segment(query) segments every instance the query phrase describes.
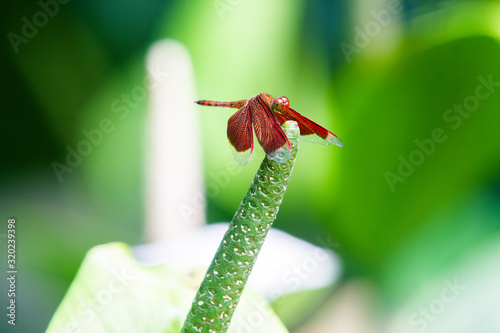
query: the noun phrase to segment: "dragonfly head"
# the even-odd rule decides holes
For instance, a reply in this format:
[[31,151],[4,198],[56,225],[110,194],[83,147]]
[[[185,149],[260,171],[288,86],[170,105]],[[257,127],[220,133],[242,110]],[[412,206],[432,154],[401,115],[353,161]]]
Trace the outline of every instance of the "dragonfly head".
[[276,98],[273,102],[272,109],[280,113],[288,111],[289,107],[289,101],[287,97],[284,96],[280,96],[282,97]]

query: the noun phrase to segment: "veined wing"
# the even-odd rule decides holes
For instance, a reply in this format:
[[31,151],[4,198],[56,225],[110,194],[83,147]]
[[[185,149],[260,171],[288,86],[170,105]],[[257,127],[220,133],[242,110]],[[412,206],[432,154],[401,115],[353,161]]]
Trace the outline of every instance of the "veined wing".
[[281,125],[288,120],[293,120],[297,122],[300,130],[301,139],[305,141],[326,145],[330,144],[334,144],[340,147],[343,147],[343,142],[333,133],[315,122],[304,116],[292,108],[289,108],[288,110],[282,113],[275,112],[277,120]]
[[228,139],[230,143],[234,157],[240,166],[243,166],[247,164],[253,152],[253,134],[251,116],[248,105],[246,104],[230,117],[228,121],[227,132]]
[[287,136],[282,129],[280,124],[275,118],[274,114],[266,103],[258,96],[257,96],[249,101],[250,110],[252,117],[252,121],[257,139],[269,158],[279,163],[284,163],[290,158],[291,152],[291,146]]

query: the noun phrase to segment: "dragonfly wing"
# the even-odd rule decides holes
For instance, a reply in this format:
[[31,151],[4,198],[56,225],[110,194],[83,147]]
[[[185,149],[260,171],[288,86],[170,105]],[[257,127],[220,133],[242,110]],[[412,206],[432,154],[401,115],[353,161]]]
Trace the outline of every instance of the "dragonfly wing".
[[257,139],[269,158],[279,163],[284,163],[290,158],[291,152],[291,146],[287,136],[282,129],[274,114],[268,106],[260,100],[256,99],[250,101],[250,105],[253,125]]
[[245,105],[230,117],[228,121],[227,134],[232,150],[234,158],[241,167],[247,164],[253,152],[253,132],[252,128],[251,115],[249,111],[248,105]]
[[[291,154],[291,146],[288,140],[287,141],[284,145],[283,145],[274,151],[270,153],[267,154],[268,157],[278,163],[283,163],[287,162],[290,158]],[[282,130],[280,126],[279,128],[281,130]]]
[[324,145],[333,144],[343,148],[343,143],[335,134],[313,121],[297,112],[296,110],[290,108],[286,113],[279,115],[285,120],[293,120],[297,122],[299,126],[301,138],[302,140]]

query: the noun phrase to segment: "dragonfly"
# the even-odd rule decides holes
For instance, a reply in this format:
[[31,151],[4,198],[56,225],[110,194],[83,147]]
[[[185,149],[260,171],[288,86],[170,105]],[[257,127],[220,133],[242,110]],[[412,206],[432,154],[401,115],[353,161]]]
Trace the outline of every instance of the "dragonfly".
[[227,102],[222,102],[207,100],[199,100],[194,103],[206,106],[235,108],[239,110],[228,119],[227,135],[235,160],[242,166],[246,165],[250,159],[254,148],[253,132],[269,158],[279,163],[287,162],[291,153],[291,145],[281,126],[286,121],[291,120],[296,121],[300,130],[300,138],[303,140],[326,145],[333,144],[343,148],[343,143],[335,134],[291,108],[288,97],[282,96],[276,99],[266,93],[261,93],[249,99]]

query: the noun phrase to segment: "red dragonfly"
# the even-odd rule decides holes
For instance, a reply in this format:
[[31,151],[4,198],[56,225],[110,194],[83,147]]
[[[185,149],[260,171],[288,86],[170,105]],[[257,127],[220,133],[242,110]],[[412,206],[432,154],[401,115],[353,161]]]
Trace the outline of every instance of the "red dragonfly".
[[204,100],[199,100],[194,102],[200,105],[235,108],[240,109],[228,119],[227,135],[233,150],[233,154],[237,162],[243,167],[248,162],[253,151],[253,130],[260,144],[269,157],[279,163],[287,162],[291,153],[291,145],[281,126],[287,120],[297,121],[300,131],[301,139],[326,145],[333,144],[342,147],[343,143],[335,134],[311,120],[305,117],[289,106],[289,99],[283,96],[276,99],[266,93],[261,93],[249,99],[230,102],[220,102]]

